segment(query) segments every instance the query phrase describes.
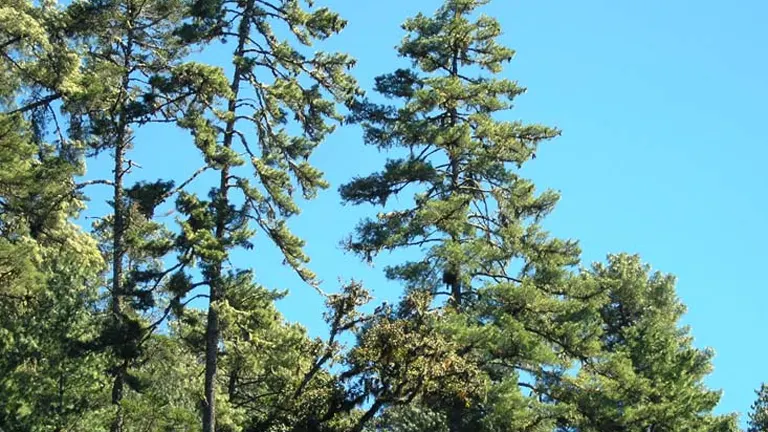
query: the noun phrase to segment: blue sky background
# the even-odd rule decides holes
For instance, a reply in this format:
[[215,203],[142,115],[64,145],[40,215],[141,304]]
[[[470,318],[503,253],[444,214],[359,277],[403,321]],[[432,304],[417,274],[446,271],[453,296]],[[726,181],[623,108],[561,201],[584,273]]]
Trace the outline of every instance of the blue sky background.
[[[604,0],[561,1],[497,0],[483,11],[498,18],[506,31],[502,41],[519,52],[504,74],[529,88],[509,117],[561,127],[564,136],[544,145],[523,173],[542,187],[562,191],[561,204],[544,225],[556,236],[580,239],[585,265],[615,251],[638,253],[655,268],[679,276],[678,293],[689,309],[684,322],[692,327],[696,345],[715,348],[717,355],[708,385],[725,390],[718,412],[747,411],[761,380],[768,380],[765,306],[768,302],[765,279],[768,257],[768,205],[766,201],[768,144],[763,132],[768,96],[768,61],[764,51],[768,35],[768,3],[755,0],[712,1],[702,0],[623,2]],[[313,201],[303,204],[304,212],[290,224],[308,243],[307,250],[327,292],[337,290],[339,279],[362,279],[378,301],[397,299],[401,288],[383,279],[382,266],[395,258],[384,256],[372,268],[340,250],[339,243],[363,216],[375,214],[375,208],[341,206],[336,188],[354,176],[367,174],[382,167],[383,156],[362,145],[359,128],[343,127],[316,152],[312,162],[326,173],[332,187]],[[317,0],[320,5],[329,5],[350,21],[346,30],[321,48],[346,51],[359,60],[355,73],[364,88],[370,89],[374,77],[404,64],[393,49],[403,35],[400,25],[404,19],[420,11],[430,13],[440,5],[439,0]],[[312,335],[323,336],[322,298],[282,266],[280,257],[262,236],[253,251],[237,253],[234,264],[255,269],[259,281],[269,287],[291,289],[279,306],[289,320],[305,323]],[[149,127],[139,132],[132,156],[143,167],[134,178],[181,178],[203,164],[187,136],[161,127]],[[216,45],[201,57],[223,65],[227,62],[229,47]],[[87,177],[108,176],[110,168],[97,160]],[[212,176],[203,176],[193,187],[204,194],[213,183]],[[89,214],[103,210],[101,191],[96,194]]]

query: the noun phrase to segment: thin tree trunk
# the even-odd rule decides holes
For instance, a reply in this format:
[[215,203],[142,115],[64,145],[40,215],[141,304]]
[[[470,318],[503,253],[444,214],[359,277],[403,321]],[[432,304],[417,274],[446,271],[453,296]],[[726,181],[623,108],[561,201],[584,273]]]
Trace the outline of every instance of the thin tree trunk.
[[[449,409],[448,418],[448,426],[450,432],[459,432],[463,430],[462,421],[464,416],[465,408],[461,401],[456,400]],[[459,149],[450,153],[451,179],[451,194],[455,193],[459,190],[460,158]],[[454,276],[451,285],[452,298],[457,308],[461,307],[463,293],[461,285],[461,270],[457,265],[453,270]],[[454,47],[454,52],[452,57],[451,72],[451,76],[458,77],[458,66],[459,52],[458,47]],[[457,106],[451,106],[449,111],[450,117],[450,126],[455,127],[459,122]],[[459,240],[452,232],[452,240],[455,242]],[[456,20],[460,15],[458,9],[455,13]],[[458,143],[455,143],[455,147],[458,147]]]
[[[210,284],[210,305],[208,310],[206,330],[205,374],[203,414],[203,432],[215,432],[216,420],[216,381],[218,369],[218,346],[220,338],[220,325],[216,303],[224,297],[222,274],[222,265],[220,261],[213,266]],[[215,205],[216,211],[216,219],[215,235],[217,240],[222,241],[226,234],[226,222],[229,203],[228,192],[229,186],[230,166],[226,163],[221,170],[219,190]],[[232,114],[226,125],[226,129],[223,139],[223,146],[227,149],[231,148],[234,134],[235,118],[241,78],[243,72],[242,67],[237,61],[231,85],[232,96],[228,104],[228,112]],[[236,58],[242,58],[250,30],[250,18],[253,2],[249,1],[246,6],[241,19],[238,32],[238,44],[234,54]]]
[[[115,150],[114,181],[114,198],[113,246],[111,312],[116,323],[122,322],[122,304],[123,252],[124,215],[123,200],[124,189],[123,184],[125,147],[123,142],[125,134],[120,132]],[[123,432],[123,419],[121,403],[123,397],[125,362],[122,362],[115,372],[112,390],[112,402],[116,407],[116,412],[111,427],[111,432]]]
[[218,291],[212,282],[210,293],[210,304],[207,317],[206,336],[205,371],[205,398],[203,410],[203,432],[215,432],[215,414],[216,410],[215,391],[215,383],[217,372],[217,367],[218,343],[220,331],[218,314],[215,308],[215,302],[218,301]]
[[[450,190],[451,196],[459,190],[460,160],[460,156],[458,148],[458,143],[453,143],[456,150],[449,153],[451,172],[451,185]],[[460,306],[462,301],[461,278],[460,269],[457,265],[450,269],[452,273],[451,288],[453,300],[456,306]],[[454,52],[452,57],[451,72],[451,76],[458,77],[458,61],[459,55],[458,48],[454,46]],[[457,107],[453,105],[449,107],[449,115],[450,127],[455,127],[458,123],[458,111]],[[454,242],[459,241],[455,233],[450,233]],[[455,18],[459,18],[459,14],[457,10]]]
[[[112,229],[113,243],[111,310],[115,323],[122,323],[124,316],[122,308],[123,282],[123,264],[125,252],[123,241],[123,236],[125,232],[125,218],[124,193],[125,157],[128,145],[128,121],[124,113],[120,111],[118,119],[115,147],[113,188],[114,216]],[[122,432],[124,427],[124,421],[121,403],[124,395],[125,376],[128,365],[127,359],[123,359],[115,372],[112,391],[112,404],[116,406],[116,412],[110,430],[114,432]],[[130,67],[133,45],[133,31],[128,30],[123,62],[124,72],[120,96],[122,107],[127,101],[130,84]],[[132,19],[132,3],[128,2],[127,19]]]

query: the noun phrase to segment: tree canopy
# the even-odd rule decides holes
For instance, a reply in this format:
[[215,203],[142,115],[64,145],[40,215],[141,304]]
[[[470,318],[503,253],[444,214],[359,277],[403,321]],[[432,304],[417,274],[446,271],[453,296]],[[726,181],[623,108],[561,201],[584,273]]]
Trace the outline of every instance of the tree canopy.
[[[482,10],[491,0],[445,0],[439,8],[405,19],[397,54],[410,65],[378,75],[368,96],[356,82],[352,56],[313,47],[343,31],[348,23],[337,13],[310,0],[78,0],[61,4],[46,0],[6,0],[0,7],[0,430],[18,432],[110,431],[297,432],[738,431],[735,415],[714,413],[721,395],[703,382],[712,370],[713,351],[694,346],[690,330],[679,323],[686,309],[676,295],[674,276],[654,271],[636,255],[610,253],[605,262],[582,264],[578,241],[550,235],[543,224],[560,199],[555,191],[538,189],[521,171],[560,131],[555,127],[512,120],[514,100],[527,90],[503,72],[516,53],[500,43],[501,24]],[[337,186],[343,203],[373,209],[342,244],[348,251],[373,264],[383,251],[406,252],[409,258],[385,268],[386,289],[401,290],[396,304],[373,304],[367,287],[355,279],[340,284],[331,294],[321,290],[303,240],[289,228],[306,202],[331,185],[309,158],[339,126],[362,128],[362,142],[382,152],[381,168]],[[232,255],[244,251],[257,263],[268,246],[278,251],[303,288],[313,287],[325,302],[326,337],[317,337],[282,315],[278,303],[288,292],[264,285],[252,267],[232,265]],[[198,169],[176,179],[143,176],[137,149],[160,145],[142,131],[167,127],[199,156]],[[750,415],[749,432],[768,431],[768,390],[762,386]],[[110,166],[108,178],[83,178],[97,160]],[[226,52],[221,63],[205,60],[209,51]],[[212,179],[203,193],[192,185],[202,178]],[[103,214],[83,214],[94,201]]]

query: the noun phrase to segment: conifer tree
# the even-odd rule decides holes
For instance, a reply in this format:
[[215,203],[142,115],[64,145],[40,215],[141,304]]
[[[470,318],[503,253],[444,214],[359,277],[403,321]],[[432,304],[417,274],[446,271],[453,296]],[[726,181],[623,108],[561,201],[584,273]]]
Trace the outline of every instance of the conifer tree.
[[275,294],[263,289],[249,291],[249,298],[232,296],[226,308],[222,308],[222,336],[224,348],[221,363],[226,379],[224,388],[233,416],[242,418],[239,427],[243,430],[263,431],[294,430],[321,431],[350,431],[357,420],[356,402],[349,402],[345,388],[336,375],[326,368],[343,358],[339,339],[358,324],[360,317],[356,309],[367,297],[359,291],[357,284],[351,284],[340,294],[330,295],[327,300],[329,310],[325,316],[331,329],[328,340],[310,339],[300,325],[286,323],[274,306]]
[[764,432],[768,431],[768,386],[764,384],[756,391],[757,397],[756,401],[751,405],[751,413],[750,411],[747,432]]
[[140,363],[132,368],[131,374],[139,391],[126,392],[122,403],[124,416],[125,429],[131,431],[166,431],[170,430],[187,431],[199,431],[199,390],[202,380],[202,370],[197,353],[189,348],[181,337],[179,327],[173,323],[169,332],[154,335],[146,341],[144,349],[147,354]]
[[64,138],[61,130],[49,127],[55,120],[52,101],[77,90],[78,58],[61,35],[67,20],[62,10],[49,3],[37,5],[24,1],[13,1],[0,6],[0,132],[0,428],[17,431],[85,430],[98,428],[105,383],[100,373],[104,359],[95,355],[82,356],[73,348],[90,340],[99,331],[93,313],[96,308],[98,275],[104,266],[95,242],[71,221],[84,206],[74,177],[83,173],[82,152],[77,144]]
[[609,256],[607,264],[597,263],[580,277],[589,290],[601,298],[599,312],[601,317],[600,348],[598,355],[582,360],[578,374],[558,377],[558,382],[542,392],[543,396],[571,406],[571,417],[561,420],[561,431],[602,431],[607,430],[644,431],[738,431],[733,415],[717,416],[712,413],[720,398],[720,393],[707,388],[703,381],[712,369],[712,350],[694,348],[689,329],[678,326],[685,309],[675,294],[675,277],[653,271],[636,256],[620,254]]
[[[521,177],[516,169],[535,157],[537,145],[560,134],[557,129],[498,118],[525,89],[498,74],[515,53],[496,42],[502,31],[496,19],[476,13],[489,0],[447,0],[433,16],[418,15],[404,24],[407,35],[398,48],[399,54],[412,62],[412,67],[376,78],[375,90],[385,97],[401,102],[396,106],[360,103],[353,119],[362,123],[366,142],[382,150],[399,149],[381,172],[355,179],[340,189],[346,203],[379,205],[388,210],[362,222],[347,247],[370,261],[381,251],[420,247],[423,259],[387,268],[387,277],[404,282],[407,290],[406,304],[421,296],[424,313],[434,304],[444,307],[428,334],[443,334],[464,371],[476,369],[473,380],[451,394],[425,394],[415,399],[444,413],[449,430],[546,430],[541,416],[552,417],[537,399],[528,396],[527,386],[535,386],[544,369],[567,370],[578,353],[594,350],[592,303],[580,296],[580,287],[566,283],[569,267],[579,262],[577,243],[551,238],[538,225],[559,199],[554,191],[537,194],[533,183]],[[390,206],[391,198],[404,191],[414,191],[412,203],[405,208]],[[533,376],[534,383],[517,382],[522,372]],[[494,408],[506,407],[505,413],[495,412]],[[482,400],[493,401],[490,407]]]
[[[210,193],[209,201],[188,194],[179,200],[179,210],[189,218],[183,224],[183,247],[193,250],[202,267],[203,283],[209,287],[210,306],[207,314],[205,358],[206,365],[203,410],[203,431],[213,432],[217,424],[217,382],[219,375],[219,351],[224,328],[230,324],[223,321],[224,315],[263,313],[249,308],[261,305],[239,301],[244,298],[261,296],[250,271],[228,270],[223,266],[234,247],[252,248],[253,228],[262,231],[282,253],[286,263],[307,283],[316,285],[315,275],[305,267],[309,259],[302,250],[303,241],[289,231],[285,219],[300,212],[294,197],[298,192],[306,199],[313,198],[318,190],[327,186],[320,172],[308,163],[312,151],[334,128],[328,121],[340,120],[335,108],[336,102],[348,102],[358,91],[355,82],[346,72],[355,62],[346,55],[319,52],[309,56],[303,53],[303,48],[342,30],[346,22],[327,8],[312,9],[312,1],[305,8],[299,0],[249,0],[241,1],[201,0],[196,3],[196,19],[180,33],[190,38],[205,37],[233,41],[233,70],[226,106],[211,116],[201,112],[197,118],[186,118],[182,125],[193,130],[197,145],[209,166],[219,172],[220,182]],[[239,386],[237,362],[233,362],[228,378],[234,388]],[[227,350],[237,351],[226,343]]]
[[0,5],[0,66],[0,92],[3,108],[8,108],[4,113],[14,113],[25,114],[28,119],[35,120],[51,113],[51,104],[66,95],[79,91],[80,66],[78,53],[70,46],[66,30],[68,23],[67,15],[51,1],[34,2],[27,0],[9,0]]
[[123,399],[126,387],[137,390],[142,386],[130,370],[141,359],[144,343],[160,323],[150,323],[146,315],[155,306],[159,289],[165,282],[166,271],[162,270],[161,260],[175,247],[170,233],[152,220],[155,208],[175,192],[173,181],[139,182],[129,187],[128,177],[139,164],[130,158],[137,128],[151,121],[176,121],[198,105],[209,103],[214,94],[227,91],[216,68],[182,62],[188,44],[176,35],[189,8],[184,0],[105,0],[74,2],[68,10],[71,21],[69,28],[72,37],[86,47],[84,60],[86,71],[80,79],[82,90],[64,99],[64,109],[70,116],[69,131],[72,137],[86,142],[90,153],[110,151],[113,157],[113,179],[91,182],[111,186],[113,194],[110,204],[114,211],[95,224],[94,231],[100,240],[102,251],[110,263],[109,292],[109,315],[96,346],[108,348],[115,360],[108,373],[113,377],[112,402],[116,408],[111,431],[120,432],[124,427]]
[[[539,226],[559,198],[553,191],[537,193],[533,183],[521,177],[518,169],[534,157],[540,143],[560,134],[555,128],[506,120],[505,113],[524,89],[498,74],[515,53],[496,42],[502,33],[497,21],[478,12],[490,0],[447,0],[433,16],[417,15],[403,25],[407,35],[397,50],[412,66],[377,78],[375,89],[394,105],[353,100],[360,93],[348,72],[355,62],[344,54],[305,54],[311,44],[341,31],[346,23],[335,13],[300,0],[75,0],[61,7],[48,0],[5,0],[0,6],[0,430],[21,432],[201,430],[208,432],[273,431],[315,432],[602,431],[737,431],[735,416],[713,414],[720,395],[702,383],[711,369],[712,351],[695,347],[688,329],[678,327],[684,308],[674,293],[674,277],[650,271],[635,255],[610,255],[607,262],[576,273],[579,253],[576,243],[552,238]],[[311,339],[301,326],[285,322],[274,303],[285,295],[257,284],[253,270],[229,267],[229,259],[237,248],[253,249],[256,231],[263,232],[303,281],[318,287],[300,239],[287,228],[287,219],[299,213],[298,200],[311,198],[327,184],[307,159],[334,128],[339,102],[354,108],[351,119],[363,125],[366,142],[391,155],[381,172],[355,179],[340,189],[345,203],[380,205],[382,212],[360,224],[346,246],[371,262],[381,251],[421,250],[421,258],[387,268],[386,275],[407,288],[400,301],[364,315],[359,309],[371,298],[359,282],[345,284],[341,293],[327,296],[329,339]],[[139,179],[130,149],[139,144],[136,132],[151,121],[190,130],[205,165],[185,179]],[[89,234],[75,224],[91,188],[110,186],[112,213],[98,218]],[[228,80],[221,68],[185,61],[188,53],[215,40],[233,49],[232,76]],[[110,151],[113,178],[78,182],[88,156]],[[748,432],[768,431],[768,389],[763,385],[750,415]],[[203,171],[216,171],[217,184],[205,199],[185,189]],[[156,208],[176,197],[179,233],[158,222]],[[210,298],[207,311],[185,307],[200,296]],[[352,334],[356,343],[346,351],[341,341]],[[396,204],[392,197],[414,193]]]
[[100,402],[104,383],[99,372],[104,363],[97,355],[80,356],[73,347],[86,342],[98,332],[97,322],[93,317],[97,300],[96,286],[103,263],[93,240],[70,221],[82,207],[79,197],[72,193],[74,175],[82,169],[81,165],[72,163],[67,152],[61,152],[55,144],[38,141],[32,127],[17,114],[0,114],[0,268],[0,425],[7,430],[24,431],[62,430],[78,428],[87,429],[98,424],[95,414],[103,407]]

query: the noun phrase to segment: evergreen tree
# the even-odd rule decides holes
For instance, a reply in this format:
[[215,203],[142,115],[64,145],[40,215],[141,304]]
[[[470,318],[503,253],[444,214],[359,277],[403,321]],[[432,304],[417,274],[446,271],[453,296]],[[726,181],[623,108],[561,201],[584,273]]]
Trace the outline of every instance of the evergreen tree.
[[28,0],[9,0],[0,5],[0,77],[0,104],[6,113],[19,113],[35,119],[51,113],[51,104],[65,95],[79,91],[79,57],[69,44],[67,33],[68,20],[66,14],[54,2],[46,1],[33,2]]
[[[447,0],[433,16],[419,15],[405,22],[406,37],[397,50],[412,66],[377,78],[375,90],[394,105],[353,100],[360,93],[348,72],[355,62],[344,54],[305,54],[311,44],[341,31],[346,23],[334,12],[299,0],[75,0],[64,7],[47,0],[5,0],[0,7],[0,429],[21,432],[202,430],[206,432],[519,431],[736,432],[735,416],[712,413],[721,396],[702,383],[711,370],[712,351],[694,347],[689,330],[678,325],[684,309],[674,292],[674,277],[652,272],[638,257],[620,254],[579,273],[572,269],[580,261],[577,243],[551,238],[539,225],[559,199],[553,191],[539,193],[517,170],[535,156],[538,144],[560,134],[556,129],[502,118],[524,88],[498,75],[514,53],[496,42],[502,32],[497,21],[478,12],[490,0]],[[300,278],[317,288],[301,239],[287,229],[287,219],[299,213],[298,199],[309,199],[328,184],[307,159],[334,128],[339,103],[353,107],[352,120],[362,124],[366,142],[392,155],[381,172],[355,179],[340,189],[345,203],[378,205],[383,212],[362,222],[346,246],[370,262],[382,251],[420,249],[421,258],[386,268],[387,277],[406,285],[401,301],[366,314],[359,310],[371,297],[357,281],[327,299],[328,340],[311,339],[303,327],[285,322],[274,303],[285,295],[257,284],[252,270],[229,267],[229,259],[236,248],[252,249],[256,231],[263,231]],[[189,129],[206,165],[186,179],[135,179],[132,149],[139,129],[152,122]],[[100,217],[89,234],[73,223],[84,207],[90,186],[110,186],[112,213]],[[213,41],[231,42],[233,64],[231,80],[219,68],[186,61],[188,53]],[[110,151],[114,177],[77,183],[88,156]],[[768,388],[763,384],[750,414],[749,432],[768,431]],[[204,171],[216,171],[218,183],[204,199],[185,187]],[[175,198],[181,228],[176,232],[158,221],[156,208]],[[201,296],[210,299],[208,310],[185,307]],[[348,351],[341,342],[351,335],[356,343]],[[392,196],[414,194],[394,205]]]
[[[351,431],[358,432],[370,427],[382,409],[389,408],[410,413],[409,406],[415,403],[442,404],[447,400],[453,402],[454,398],[467,398],[479,394],[483,386],[483,379],[471,348],[455,339],[453,329],[445,325],[446,313],[430,309],[432,297],[420,293],[410,294],[395,307],[380,306],[374,315],[366,318],[365,323],[357,332],[357,342],[346,358],[347,369],[339,376],[350,390],[346,398],[355,403],[371,401],[361,414]],[[404,416],[394,415],[377,422],[379,426],[391,427],[390,421],[404,420]],[[427,410],[416,409],[420,415]]]
[[241,418],[239,431],[349,431],[356,417],[349,412],[355,407],[345,406],[345,390],[336,376],[326,369],[341,358],[340,336],[357,325],[359,316],[355,309],[368,297],[358,291],[356,284],[351,284],[340,294],[329,296],[326,318],[331,329],[329,341],[309,339],[301,326],[286,324],[273,304],[278,295],[260,288],[245,291],[249,296],[232,295],[229,302],[221,308],[224,348],[220,366],[226,374],[226,399],[231,407],[233,416]]
[[138,164],[129,158],[137,128],[151,121],[169,122],[177,120],[198,105],[211,104],[212,94],[226,92],[225,82],[217,69],[192,63],[182,63],[188,44],[176,35],[189,9],[183,0],[105,0],[74,2],[69,9],[71,35],[85,46],[85,72],[81,80],[82,90],[64,100],[65,111],[70,115],[70,134],[87,143],[90,152],[111,151],[113,158],[113,179],[93,182],[109,185],[114,194],[110,202],[114,212],[95,223],[94,230],[101,241],[102,251],[110,263],[109,292],[109,313],[98,346],[108,348],[115,360],[108,373],[113,377],[112,402],[116,409],[111,431],[118,432],[124,429],[123,401],[126,386],[139,391],[139,383],[129,370],[140,362],[144,351],[144,343],[159,324],[148,320],[168,271],[162,270],[161,260],[173,250],[174,243],[169,232],[152,220],[155,207],[175,193],[173,181],[140,182],[129,187],[127,178]]
[[448,428],[445,416],[440,413],[425,407],[421,404],[410,404],[390,408],[383,413],[376,421],[376,428],[371,428],[368,430],[376,430],[406,432],[424,432],[428,431],[439,432],[447,432]]
[[764,432],[768,431],[768,386],[764,383],[757,392],[757,400],[752,404],[751,411],[749,414],[748,432]]
[[37,5],[24,1],[10,1],[0,6],[0,204],[0,427],[12,431],[98,430],[98,413],[104,406],[104,382],[99,374],[105,363],[99,355],[81,355],[77,348],[95,336],[98,330],[94,314],[96,309],[98,276],[104,265],[94,241],[71,221],[83,207],[81,194],[74,178],[83,172],[82,150],[77,143],[64,139],[51,104],[63,95],[77,91],[78,57],[67,45],[62,33],[67,21],[62,10],[47,2]]
[[0,114],[0,257],[0,425],[7,430],[22,431],[66,430],[87,430],[97,420],[93,415],[102,407],[103,383],[98,374],[104,362],[96,355],[81,356],[74,348],[92,338],[98,329],[93,316],[97,299],[97,278],[103,263],[93,240],[70,221],[81,207],[78,197],[72,194],[73,176],[81,167],[72,164],[49,144],[36,142],[28,124],[15,115]]
[[[362,123],[366,142],[383,150],[400,148],[396,158],[388,160],[383,171],[354,180],[340,189],[343,199],[352,204],[370,203],[390,210],[362,222],[347,247],[370,261],[380,251],[418,247],[425,253],[421,260],[387,268],[387,277],[404,282],[407,289],[406,304],[420,297],[425,313],[433,303],[444,308],[426,334],[444,336],[462,371],[477,370],[463,387],[421,396],[415,399],[446,415],[449,430],[546,430],[551,413],[525,389],[542,379],[541,370],[567,370],[578,354],[594,351],[594,306],[580,294],[581,287],[567,283],[569,267],[579,262],[577,243],[550,238],[538,223],[553,209],[558,197],[552,190],[536,195],[534,184],[518,175],[516,169],[535,157],[538,144],[560,134],[555,128],[499,119],[499,114],[511,108],[513,99],[525,91],[513,81],[497,76],[515,53],[496,42],[502,31],[496,19],[476,13],[488,0],[447,0],[434,16],[417,15],[404,23],[407,34],[397,51],[412,62],[412,67],[376,78],[375,90],[386,98],[402,101],[399,106],[360,103],[353,119]],[[408,208],[386,207],[392,197],[404,191],[416,191]],[[519,381],[521,372],[532,376],[533,384]]]
[[124,416],[125,429],[129,431],[199,431],[199,389],[201,385],[202,370],[197,353],[189,348],[180,337],[178,326],[174,327],[168,334],[154,335],[145,342],[146,357],[131,370],[132,386],[140,391],[127,392],[122,403]]
[[[302,53],[302,47],[341,31],[346,23],[336,14],[325,8],[311,10],[312,2],[306,8],[298,0],[248,0],[242,1],[200,0],[195,5],[196,19],[180,33],[189,38],[207,37],[233,41],[233,72],[226,107],[210,116],[201,111],[198,116],[185,119],[183,125],[193,130],[197,145],[209,166],[220,173],[220,182],[211,192],[209,201],[187,194],[179,200],[179,210],[189,218],[182,225],[183,236],[182,247],[192,250],[202,267],[203,283],[209,287],[210,306],[207,314],[205,358],[206,365],[203,416],[203,432],[213,432],[217,424],[217,384],[220,374],[219,353],[224,327],[231,324],[222,321],[222,314],[231,307],[244,314],[265,312],[250,307],[262,307],[263,302],[243,302],[239,299],[261,296],[248,271],[228,270],[223,266],[234,247],[252,248],[253,228],[263,231],[282,253],[286,261],[307,284],[316,284],[315,276],[305,266],[309,259],[302,250],[303,241],[289,231],[285,219],[300,212],[293,198],[298,189],[305,199],[313,198],[318,190],[327,186],[320,172],[308,163],[312,151],[334,128],[328,121],[338,120],[334,102],[346,102],[357,93],[356,82],[345,72],[355,63],[347,55],[320,52],[308,57]],[[237,394],[240,384],[236,378],[248,375],[230,369],[231,394]],[[224,345],[228,352],[238,350],[227,340]],[[237,361],[228,365],[237,368]]]
[[602,298],[600,309],[602,331],[600,335],[601,350],[597,356],[584,359],[577,374],[560,377],[561,381],[544,391],[544,396],[555,399],[561,404],[571,404],[571,417],[560,422],[562,431],[602,431],[606,430],[641,431],[738,431],[734,416],[717,416],[712,413],[720,398],[720,393],[707,388],[703,381],[712,369],[712,350],[694,348],[688,329],[679,327],[679,320],[686,310],[675,294],[675,280],[673,276],[651,271],[636,255],[609,255],[607,264],[597,263],[581,277],[588,289]]

